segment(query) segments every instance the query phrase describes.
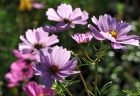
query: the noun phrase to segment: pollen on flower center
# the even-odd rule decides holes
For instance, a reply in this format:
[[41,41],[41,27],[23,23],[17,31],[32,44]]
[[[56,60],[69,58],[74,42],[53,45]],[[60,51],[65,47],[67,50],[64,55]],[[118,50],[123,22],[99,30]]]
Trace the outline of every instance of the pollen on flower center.
[[118,34],[116,31],[111,31],[108,33],[112,35],[112,37],[116,38]]
[[44,48],[43,44],[35,44],[34,47],[35,48],[38,50],[42,48]]
[[39,96],[47,96],[44,94],[39,94]]
[[52,65],[49,69],[51,73],[55,74],[56,73],[59,71],[58,67],[56,65]]
[[72,22],[67,19],[62,20],[65,22],[63,23],[69,24]]

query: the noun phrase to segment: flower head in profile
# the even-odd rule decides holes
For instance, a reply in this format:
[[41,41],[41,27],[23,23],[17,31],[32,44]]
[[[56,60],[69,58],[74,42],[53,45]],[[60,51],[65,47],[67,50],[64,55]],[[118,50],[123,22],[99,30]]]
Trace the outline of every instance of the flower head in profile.
[[26,85],[23,87],[23,90],[26,92],[27,96],[55,96],[55,94],[54,90],[45,88],[42,86],[37,84],[37,83],[33,81],[31,82],[30,82]]
[[54,82],[54,80],[58,80],[62,82],[66,81],[64,79],[64,78],[72,74],[80,73],[78,72],[80,71],[75,71],[73,70],[77,64],[77,59],[75,58],[71,59],[73,60],[69,60],[70,58],[70,51],[66,51],[68,50],[61,48],[63,47],[60,47],[56,46],[51,49],[42,49],[40,52],[40,59],[38,60],[39,62],[38,64],[34,64],[34,65],[33,69],[34,68],[36,76],[37,75],[39,75],[41,83],[45,85],[46,85],[47,88],[50,88]]
[[54,8],[49,8],[47,12],[46,13],[46,14],[48,18],[48,20],[54,21],[70,25],[70,27],[74,27],[76,23],[77,24],[83,25],[87,24],[88,15],[89,14],[85,11],[82,12],[80,8],[76,8],[73,10],[71,5],[67,4],[62,4],[58,6],[57,9],[58,10],[52,9]]
[[88,32],[84,34],[82,33],[77,33],[72,36],[72,37],[76,42],[80,44],[85,43],[89,43],[93,37],[90,32]]
[[22,54],[19,50],[15,49],[14,48],[13,53],[17,58],[26,62],[29,62],[30,63],[36,60],[36,57],[31,53],[26,54]]
[[114,18],[109,15],[105,14],[105,15],[99,17],[98,21],[95,16],[94,18],[93,16],[92,21],[93,22],[95,26],[93,26],[90,24],[87,26],[89,27],[91,31],[93,36],[98,40],[106,40],[106,39],[112,42],[111,43],[111,44],[114,49],[123,49],[127,48],[123,45],[128,44],[136,46],[139,46],[139,37],[135,35],[129,35],[127,34],[131,31],[131,27],[133,27],[129,24],[122,21],[120,22],[118,21]]
[[43,9],[44,8],[44,4],[42,3],[38,3],[33,0],[20,0],[19,10],[22,11],[26,10],[29,11],[33,8],[38,9]]
[[55,44],[59,42],[59,41],[56,35],[51,35],[50,37],[48,32],[44,32],[42,28],[42,27],[39,28],[31,30],[30,29],[26,31],[28,32],[25,33],[25,38],[22,34],[20,37],[20,38],[22,41],[23,42],[19,44],[19,51],[20,49],[22,53],[27,53],[34,52],[34,51],[42,49],[42,48],[50,46]]

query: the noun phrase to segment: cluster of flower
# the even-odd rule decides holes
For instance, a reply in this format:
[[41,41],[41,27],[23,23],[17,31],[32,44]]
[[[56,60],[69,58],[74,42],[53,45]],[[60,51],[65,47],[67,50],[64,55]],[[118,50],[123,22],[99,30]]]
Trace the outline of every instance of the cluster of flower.
[[[49,96],[47,95],[54,96],[56,92],[52,89],[51,89],[53,84],[55,80],[57,80],[61,82],[64,82],[66,77],[70,75],[79,73],[81,71],[74,71],[74,69],[77,64],[77,58],[74,58],[70,60],[71,54],[68,50],[60,46],[52,46],[59,42],[59,40],[57,36],[53,34],[49,36],[49,33],[53,33],[60,32],[67,30],[70,28],[74,28],[76,24],[85,25],[87,24],[88,14],[86,11],[81,11],[81,9],[79,8],[72,9],[71,5],[66,4],[62,4],[57,7],[57,10],[51,8],[50,7],[46,13],[48,20],[58,22],[55,26],[49,26],[49,25],[35,29],[32,30],[30,29],[26,31],[25,36],[21,35],[20,38],[22,42],[22,43],[19,44],[19,51],[15,50],[14,51],[15,56],[20,59],[11,64],[11,70],[10,72],[6,74],[6,79],[7,79],[9,83],[9,87],[19,86],[21,82],[24,82],[25,86],[23,88],[25,92],[26,92],[28,96]],[[77,33],[72,36],[71,36],[76,42],[80,44],[83,43],[89,43],[92,39],[93,37],[98,40],[108,40],[112,43],[111,44],[114,49],[125,49],[125,44],[129,44],[137,46],[139,46],[139,37],[134,35],[127,35],[130,30],[131,30],[131,26],[127,23],[121,21],[121,22],[118,21],[114,18],[109,15],[105,14],[105,15],[99,17],[99,19],[95,19],[97,18],[95,17],[92,18],[93,25],[89,24],[88,23],[88,27],[91,31],[84,34],[85,33]],[[30,78],[32,78],[34,74],[38,76],[39,76],[40,82],[43,85],[39,85],[34,81],[30,81]],[[26,82],[30,82],[28,83],[26,84]]]

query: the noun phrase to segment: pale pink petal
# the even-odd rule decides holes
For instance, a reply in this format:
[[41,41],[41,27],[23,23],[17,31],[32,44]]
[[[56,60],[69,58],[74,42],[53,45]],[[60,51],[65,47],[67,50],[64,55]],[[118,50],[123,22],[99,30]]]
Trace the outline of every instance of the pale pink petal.
[[63,4],[62,4],[58,6],[57,11],[57,12],[59,15],[60,16],[65,19],[69,19],[71,12],[72,14],[72,9],[71,5]]
[[35,31],[35,29],[33,30],[28,29],[25,34],[26,34],[26,39],[32,44],[38,43],[37,42],[34,31]]
[[126,49],[126,47],[118,43],[111,43],[112,47],[115,49]]
[[47,15],[49,20],[56,21],[61,22],[59,21],[63,21],[63,18],[60,17],[53,8],[49,8],[47,12],[46,11],[46,15]]
[[63,47],[61,47],[55,46],[53,49],[52,56],[52,58],[55,64],[61,68],[63,65],[67,63],[70,58],[70,54],[71,56],[70,51],[65,50],[67,49],[63,49]]

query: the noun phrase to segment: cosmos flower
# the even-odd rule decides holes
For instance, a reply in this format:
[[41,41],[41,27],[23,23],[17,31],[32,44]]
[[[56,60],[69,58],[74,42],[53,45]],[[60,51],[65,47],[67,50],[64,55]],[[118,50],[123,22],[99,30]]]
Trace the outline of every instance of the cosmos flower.
[[93,22],[95,26],[92,26],[90,23],[88,26],[91,31],[93,36],[98,40],[108,40],[110,41],[113,48],[116,49],[123,49],[127,48],[123,45],[128,44],[136,46],[139,46],[139,37],[135,35],[128,35],[128,34],[131,30],[132,26],[129,24],[122,21],[120,22],[118,21],[114,18],[109,15],[105,14],[105,15],[102,16],[102,14],[97,21],[96,17],[94,17],[92,18],[92,22]]
[[13,52],[16,57],[18,58],[18,60],[12,63],[10,69],[11,69],[10,72],[8,72],[5,76],[5,77],[9,84],[8,83],[8,87],[12,87],[17,86],[19,85],[21,81],[28,80],[30,77],[31,79],[33,75],[33,71],[31,63],[36,60],[35,59],[35,58],[31,53],[27,54],[21,54],[18,50],[14,50]]
[[14,62],[11,64],[11,71],[5,75],[5,77],[9,84],[8,83],[8,87],[14,87],[19,85],[21,81],[26,81],[33,76],[33,71],[32,67],[30,63],[23,60],[18,60]]
[[32,81],[33,82],[29,82],[26,86],[22,87],[24,88],[22,89],[26,92],[27,96],[55,96],[55,94],[54,90],[45,88],[40,85],[39,86],[36,82]]
[[46,14],[48,18],[48,20],[59,22],[59,23],[63,23],[67,25],[67,24],[71,26],[70,27],[74,28],[75,24],[78,24],[83,25],[87,24],[88,15],[89,14],[85,11],[82,12],[80,8],[76,8],[73,10],[71,5],[67,4],[62,4],[58,6],[57,9],[58,10],[52,9],[54,8],[49,8],[47,12],[46,13]]
[[20,38],[23,42],[19,44],[19,49],[23,54],[26,53],[34,52],[43,48],[46,47],[53,45],[59,42],[59,41],[56,35],[51,35],[50,37],[48,32],[44,32],[41,26],[40,28],[34,29],[33,30],[29,29],[27,30],[25,34],[26,34],[25,37],[22,35],[21,34]]
[[29,11],[33,8],[38,9],[43,9],[44,8],[44,4],[42,3],[37,3],[33,0],[20,0],[19,10],[22,11],[26,10]]
[[72,36],[72,37],[76,42],[80,44],[83,43],[89,43],[93,37],[90,32],[88,32],[84,34],[82,33],[77,33]]
[[42,49],[40,52],[40,59],[38,64],[34,64],[33,68],[35,71],[35,75],[39,75],[40,80],[42,84],[46,85],[46,88],[50,88],[54,82],[54,80],[58,80],[62,82],[66,81],[64,79],[64,78],[72,74],[80,73],[78,72],[80,71],[75,71],[73,70],[77,64],[77,59],[75,58],[71,59],[73,60],[69,60],[70,58],[70,51],[68,51],[62,47],[61,47],[56,46],[51,49],[50,48],[48,49]]

